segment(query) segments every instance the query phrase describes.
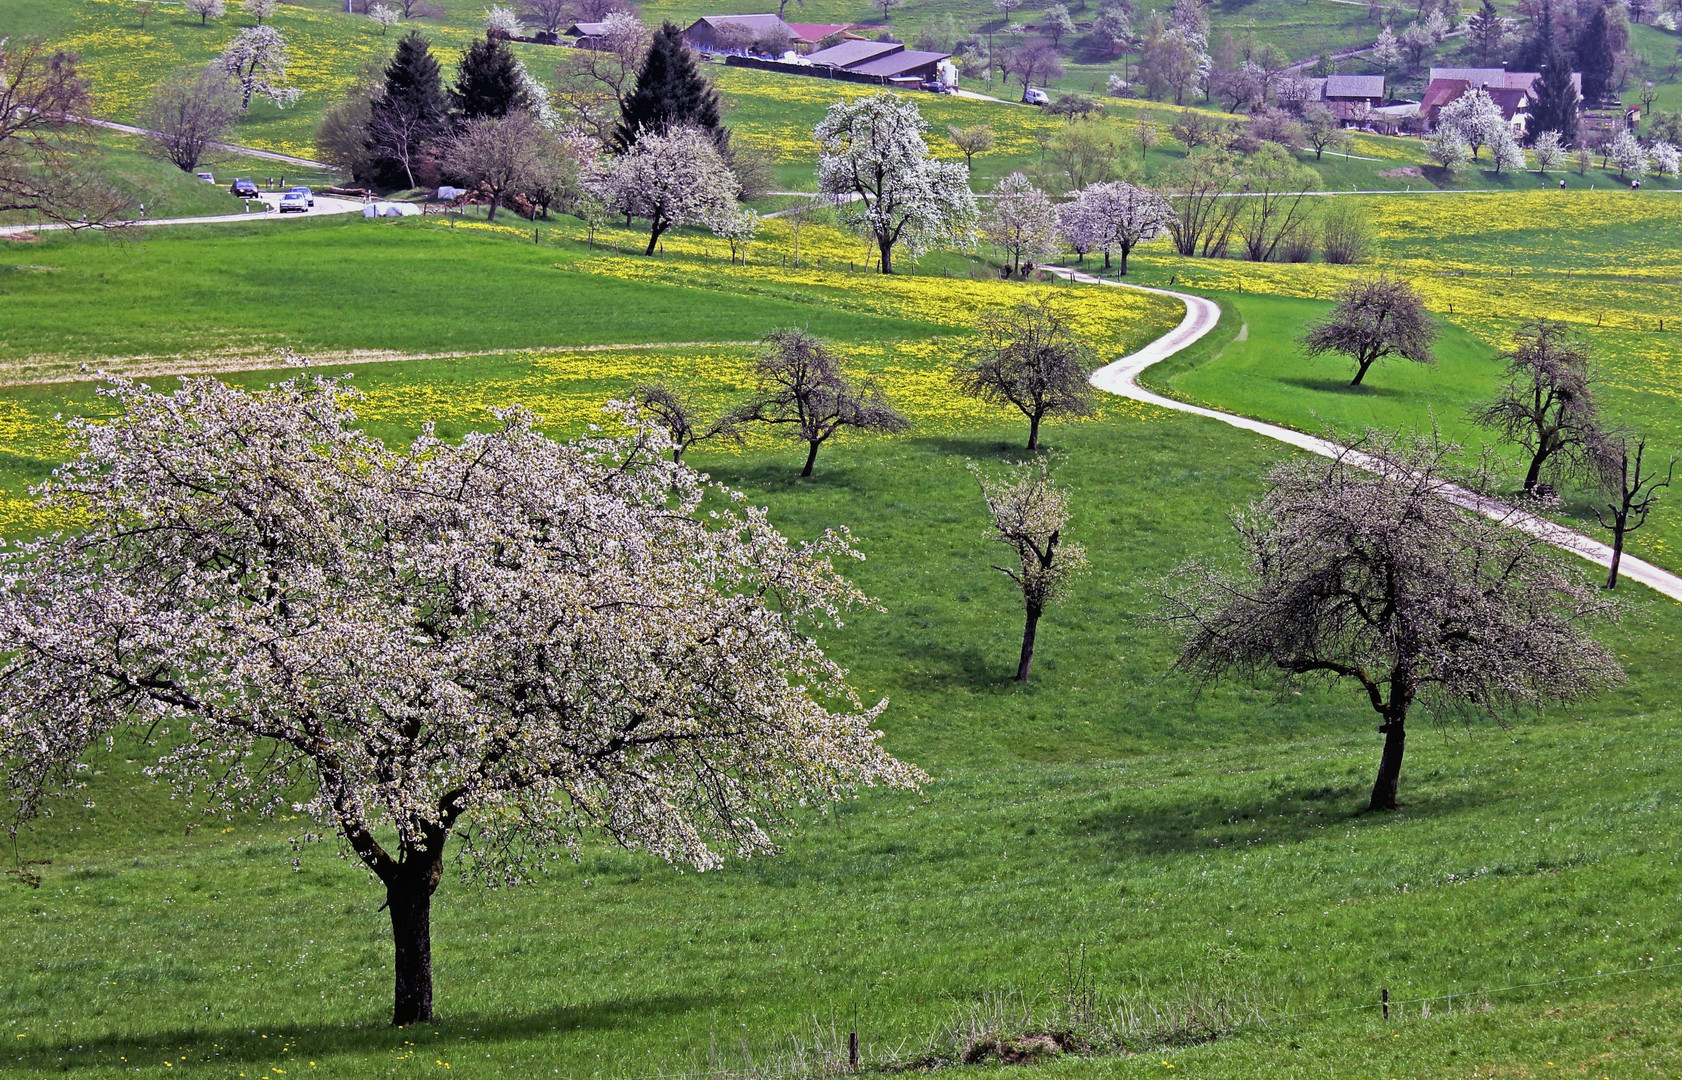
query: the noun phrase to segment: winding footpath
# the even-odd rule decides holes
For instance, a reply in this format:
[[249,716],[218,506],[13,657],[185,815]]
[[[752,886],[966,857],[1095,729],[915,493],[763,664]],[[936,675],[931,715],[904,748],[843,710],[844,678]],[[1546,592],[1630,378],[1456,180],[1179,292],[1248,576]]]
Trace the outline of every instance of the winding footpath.
[[[1053,273],[1076,282],[1126,288],[1172,298],[1186,305],[1186,314],[1177,327],[1142,348],[1097,370],[1089,381],[1100,390],[1163,408],[1208,418],[1329,458],[1342,456],[1358,464],[1368,459],[1333,441],[1269,423],[1168,398],[1139,385],[1138,378],[1149,367],[1176,354],[1210,333],[1219,322],[1220,308],[1214,301],[1187,293],[1105,280],[1067,268],[1047,267]],[[1610,568],[1612,553],[1610,545],[1571,530],[1545,518],[1478,495],[1462,487],[1445,486],[1443,496],[1459,506],[1508,525],[1603,568]],[[1672,599],[1682,602],[1682,577],[1626,553],[1620,561],[1620,577],[1639,582]]]

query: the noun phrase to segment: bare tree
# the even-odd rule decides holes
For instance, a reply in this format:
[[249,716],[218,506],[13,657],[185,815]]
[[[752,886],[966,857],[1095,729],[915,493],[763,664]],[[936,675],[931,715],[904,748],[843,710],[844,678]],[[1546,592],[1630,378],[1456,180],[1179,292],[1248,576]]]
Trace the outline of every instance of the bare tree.
[[194,170],[210,145],[229,131],[238,119],[240,88],[220,66],[213,64],[201,69],[177,71],[161,82],[138,118],[139,126],[149,131],[145,141],[151,150],[187,173]]
[[755,422],[787,427],[809,447],[800,477],[812,477],[820,446],[846,427],[861,431],[896,432],[907,430],[910,422],[893,408],[872,381],[850,379],[842,369],[843,361],[824,341],[800,329],[774,330],[766,339],[767,348],[756,361],[757,391],[755,397],[733,415],[736,423]]
[[976,334],[978,360],[954,374],[954,383],[962,392],[996,405],[1014,407],[1028,419],[1030,427],[1026,450],[1038,450],[1040,425],[1049,416],[1084,416],[1093,413],[1094,392],[1087,378],[1096,365],[1090,348],[1076,337],[1066,317],[1045,299],[987,313],[980,319]]
[[553,100],[556,107],[606,146],[611,144],[627,97],[633,90],[638,72],[651,41],[651,32],[635,15],[617,11],[604,14],[603,31],[591,47],[568,50],[555,70],[556,91]]
[[0,39],[0,211],[32,212],[75,228],[105,225],[120,217],[130,204],[129,196],[115,189],[93,167],[98,149],[77,139],[69,118],[86,109],[89,100],[86,80],[80,75],[75,54],[59,51],[48,52],[42,44]]
[[139,0],[134,6],[134,11],[138,20],[140,28],[144,29],[148,18],[156,13],[157,5],[151,0]]
[[1176,669],[1207,681],[1231,672],[1257,677],[1266,673],[1356,682],[1379,717],[1385,745],[1368,806],[1374,811],[1396,808],[1409,711],[1417,701],[1494,713],[1518,706],[1575,700],[1623,679],[1616,655],[1586,634],[1586,625],[1618,616],[1617,604],[1559,561],[1542,540],[1451,504],[1446,463],[1457,449],[1432,438],[1403,442],[1371,436],[1328,462],[1296,458],[1270,473],[1263,496],[1234,521],[1242,541],[1244,568],[1236,573],[1195,563],[1182,568],[1163,613],[1186,634]]
[[1305,109],[1301,128],[1303,141],[1315,151],[1315,159],[1320,161],[1324,151],[1330,149],[1334,151],[1345,150],[1351,145],[1351,137],[1327,106],[1315,103]]
[[1349,356],[1358,365],[1351,386],[1360,385],[1369,368],[1378,360],[1393,356],[1428,365],[1436,361],[1430,349],[1438,331],[1418,291],[1406,282],[1383,275],[1351,284],[1343,290],[1335,307],[1323,320],[1310,326],[1299,341],[1311,357],[1333,352]]
[[1225,149],[1202,148],[1188,153],[1166,183],[1174,216],[1168,228],[1176,250],[1185,256],[1224,257],[1239,213],[1239,200],[1233,193],[1238,182],[1238,171],[1232,155]]
[[537,125],[526,110],[516,110],[503,117],[483,117],[467,121],[459,134],[444,144],[442,161],[446,171],[469,187],[477,189],[490,198],[487,220],[494,220],[499,207],[508,196],[522,189],[531,179],[538,166]]
[[991,150],[996,145],[996,133],[990,125],[981,124],[965,127],[955,126],[949,127],[949,137],[954,146],[965,155],[966,166],[972,166],[974,156]]
[[1563,322],[1541,319],[1524,324],[1514,334],[1514,348],[1504,354],[1507,382],[1495,400],[1473,409],[1472,417],[1477,423],[1496,430],[1503,441],[1520,445],[1530,456],[1522,490],[1533,493],[1545,474],[1557,481],[1568,476],[1596,480],[1597,452],[1602,440],[1602,426],[1595,394],[1589,347],[1580,335]]
[[1606,589],[1616,589],[1621,559],[1628,534],[1643,526],[1658,500],[1660,491],[1669,487],[1673,478],[1675,458],[1670,459],[1662,480],[1645,459],[1646,441],[1644,437],[1618,434],[1604,439],[1599,449],[1602,462],[1603,483],[1615,497],[1615,501],[1608,501],[1604,513],[1599,506],[1592,507],[1601,526],[1613,533],[1612,555]]
[[200,377],[169,394],[118,382],[119,417],[76,428],[84,451],[54,475],[47,496],[78,511],[80,528],[6,549],[0,574],[0,769],[11,835],[52,796],[82,788],[82,755],[110,740],[132,739],[155,757],[152,773],[207,815],[300,813],[297,841],[336,834],[384,892],[394,946],[394,1024],[433,1019],[430,913],[452,844],[465,880],[517,887],[594,835],[705,871],[729,854],[774,854],[774,835],[863,786],[915,787],[924,776],[881,750],[874,727],[886,703],[867,709],[807,632],[867,599],[831,565],[854,551],[840,534],[791,544],[755,509],[730,501],[703,513],[711,483],[665,456],[669,446],[658,427],[639,423],[624,438],[558,443],[536,432],[531,414],[506,409],[495,429],[449,443],[426,432],[400,452],[356,429],[343,382],[300,378],[254,393]]
[[1342,199],[1330,200],[1321,218],[1322,255],[1327,263],[1337,265],[1349,265],[1363,262],[1368,257],[1372,244],[1372,226],[1363,209],[1358,205]]
[[641,384],[633,391],[632,401],[656,419],[670,434],[672,461],[681,462],[684,454],[695,445],[716,438],[731,438],[741,442],[740,425],[734,413],[727,413],[709,424],[701,419],[695,406],[663,382]]
[[1064,594],[1070,581],[1087,566],[1083,546],[1064,542],[1062,534],[1069,519],[1068,492],[1052,481],[1047,461],[1041,459],[1016,465],[1004,479],[991,479],[971,464],[989,511],[994,540],[1011,548],[1017,554],[1017,566],[993,566],[1014,580],[1021,593],[1025,612],[1025,623],[1015,680],[1023,683],[1029,679],[1039,623],[1048,607]]
[[1271,261],[1281,243],[1287,241],[1304,228],[1311,208],[1309,193],[1320,187],[1318,174],[1306,166],[1299,164],[1289,152],[1277,144],[1264,144],[1247,162],[1243,171],[1242,190],[1245,197],[1238,201],[1239,210],[1237,232],[1242,242],[1246,258],[1252,261]]
[[1007,76],[1015,76],[1022,84],[1025,96],[1027,89],[1036,83],[1044,84],[1063,75],[1062,65],[1056,50],[1051,46],[1042,42],[1035,42],[1009,51],[1004,57],[1003,70]]
[[574,0],[522,0],[521,9],[526,18],[539,30],[550,33],[557,33],[576,17],[573,14]]

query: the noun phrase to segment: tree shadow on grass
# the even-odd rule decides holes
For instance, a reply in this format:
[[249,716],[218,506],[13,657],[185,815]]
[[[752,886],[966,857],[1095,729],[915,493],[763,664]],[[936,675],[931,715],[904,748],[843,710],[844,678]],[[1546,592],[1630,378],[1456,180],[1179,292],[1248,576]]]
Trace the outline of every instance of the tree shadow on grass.
[[[1065,823],[1065,830],[1087,837],[1111,856],[1166,855],[1302,842],[1324,834],[1327,829],[1363,822],[1381,825],[1394,819],[1394,814],[1367,812],[1371,778],[1343,779],[1327,785],[1297,784],[1286,790],[1234,794],[1228,798],[1202,796],[1166,805],[1119,798],[1084,818]],[[1450,815],[1499,801],[1500,794],[1465,791],[1428,795],[1410,803],[1404,787],[1401,813],[1413,818]]]
[[442,1052],[457,1053],[464,1046],[483,1045],[589,1031],[627,1029],[654,1017],[680,1014],[716,1003],[710,998],[671,995],[617,1000],[513,1013],[452,1013],[445,1007],[436,1021],[399,1029],[380,1022],[364,1022],[358,1028],[324,1024],[273,1025],[252,1021],[163,1029],[146,1036],[112,1035],[91,1038],[80,1035],[56,1042],[9,1046],[8,1066],[52,1072],[157,1065],[166,1059],[188,1068],[305,1059],[341,1053],[356,1054],[425,1049],[430,1043]]
[[1347,379],[1307,378],[1288,378],[1281,380],[1286,384],[1316,392],[1337,394],[1353,397],[1401,397],[1406,392],[1399,389],[1366,385],[1351,385]]

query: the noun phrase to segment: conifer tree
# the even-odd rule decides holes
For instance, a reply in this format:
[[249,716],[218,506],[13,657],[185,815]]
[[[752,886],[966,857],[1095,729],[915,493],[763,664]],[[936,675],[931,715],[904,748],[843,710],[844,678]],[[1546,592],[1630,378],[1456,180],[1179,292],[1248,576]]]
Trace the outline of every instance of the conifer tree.
[[1536,85],[1537,101],[1533,108],[1526,141],[1532,143],[1545,131],[1557,131],[1563,144],[1572,144],[1577,138],[1579,93],[1573,82],[1570,62],[1563,50],[1554,44],[1541,66],[1541,76]]
[[389,186],[405,180],[410,188],[415,185],[414,166],[428,145],[448,132],[450,101],[443,84],[440,66],[430,51],[428,39],[413,30],[399,41],[394,56],[385,69],[383,90],[370,102],[367,146],[377,159],[381,183]]
[[1606,7],[1601,7],[1595,12],[1578,37],[1576,50],[1578,67],[1582,75],[1582,90],[1585,101],[1599,102],[1610,90],[1615,68],[1615,55]]
[[450,92],[452,104],[460,119],[467,120],[485,117],[500,118],[515,110],[530,107],[532,103],[526,88],[519,63],[506,41],[488,35],[469,46],[462,56],[455,85]]
[[678,126],[691,126],[705,130],[722,153],[728,152],[728,131],[722,125],[718,94],[701,73],[678,28],[668,21],[656,32],[638,75],[635,87],[622,106],[620,122],[615,130],[615,141],[620,152],[627,150],[644,133],[665,132]]

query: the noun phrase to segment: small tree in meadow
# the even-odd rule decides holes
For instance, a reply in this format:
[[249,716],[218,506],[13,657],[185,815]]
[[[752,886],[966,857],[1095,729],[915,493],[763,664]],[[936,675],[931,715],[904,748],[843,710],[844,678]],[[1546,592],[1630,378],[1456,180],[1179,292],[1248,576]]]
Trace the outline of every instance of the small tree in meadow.
[[953,378],[958,390],[992,404],[1016,408],[1030,421],[1026,450],[1038,450],[1041,424],[1049,417],[1091,415],[1095,393],[1087,379],[1096,365],[1091,349],[1077,338],[1067,319],[1049,300],[1037,300],[983,315],[975,334],[978,356],[974,363],[959,370]]
[[140,0],[134,6],[134,11],[141,29],[145,28],[147,19],[157,11],[157,5],[150,0]]
[[1068,492],[1051,480],[1048,463],[1042,459],[1015,465],[1004,479],[989,478],[975,465],[970,466],[979,483],[989,511],[994,540],[1011,548],[1017,557],[1014,565],[993,565],[1017,584],[1023,600],[1025,623],[1015,680],[1023,683],[1029,679],[1039,623],[1046,610],[1064,594],[1071,580],[1087,566],[1083,546],[1066,542],[1062,536],[1069,519]]
[[734,414],[735,423],[757,422],[786,429],[807,444],[808,451],[800,477],[812,477],[820,447],[845,428],[869,432],[899,432],[909,428],[909,421],[895,410],[874,383],[849,377],[843,370],[843,360],[824,341],[801,329],[776,330],[766,338],[767,347],[756,363],[757,390],[754,397]]
[[697,224],[712,227],[726,225],[736,210],[737,182],[718,152],[712,139],[701,129],[687,127],[643,135],[615,162],[606,182],[606,202],[621,213],[649,221],[649,240],[644,254],[653,255],[661,236],[672,227]]
[[1615,589],[1618,581],[1621,559],[1628,534],[1643,526],[1658,500],[1660,491],[1669,487],[1673,479],[1675,459],[1671,458],[1661,479],[1650,461],[1646,460],[1646,440],[1642,437],[1620,433],[1606,439],[1600,448],[1602,482],[1611,497],[1603,510],[1598,506],[1592,507],[1600,524],[1613,534],[1612,554],[1606,588]]
[[923,775],[882,751],[874,725],[886,702],[866,709],[808,632],[867,599],[831,566],[855,553],[842,533],[795,545],[778,534],[761,511],[727,497],[703,513],[712,483],[669,457],[670,443],[656,424],[558,444],[516,408],[456,444],[422,433],[409,448],[392,449],[354,427],[347,384],[297,378],[255,393],[201,377],[167,394],[122,381],[107,392],[120,410],[109,422],[72,422],[80,453],[44,486],[46,503],[76,517],[78,528],[0,552],[0,766],[14,834],[53,795],[83,788],[83,756],[119,739],[156,759],[154,774],[206,813],[303,814],[298,841],[335,833],[384,894],[395,949],[394,1024],[433,1020],[432,905],[452,848],[464,880],[519,886],[596,835],[702,871],[722,865],[725,854],[774,854],[774,833],[864,786],[915,787]]
[[279,0],[242,0],[242,7],[247,16],[251,17],[258,25],[263,25],[265,19],[273,16],[279,8]]
[[1048,197],[1020,172],[1013,172],[999,181],[994,187],[980,225],[981,236],[1005,254],[1005,276],[1013,275],[1026,264],[1042,262],[1057,252],[1057,214]]
[[176,72],[161,82],[138,117],[139,125],[148,131],[146,142],[151,152],[168,160],[187,173],[194,170],[211,144],[222,137],[232,128],[240,113],[240,88],[221,66],[212,64],[201,69]]
[[1305,351],[1312,356],[1334,353],[1345,355],[1355,362],[1356,370],[1350,385],[1359,386],[1372,365],[1380,359],[1395,357],[1426,365],[1436,362],[1430,348],[1438,332],[1419,292],[1406,282],[1383,275],[1349,285],[1342,293],[1336,305],[1325,318],[1309,327],[1300,340]]
[[[1241,570],[1192,562],[1181,569],[1164,607],[1165,617],[1185,630],[1177,669],[1206,682],[1233,673],[1256,678],[1275,671],[1289,680],[1353,681],[1378,715],[1384,745],[1368,808],[1396,809],[1408,718],[1415,703],[1492,713],[1581,698],[1624,678],[1615,654],[1586,633],[1589,624],[1616,618],[1620,609],[1556,556],[1544,541],[1453,504],[1456,486],[1445,470],[1456,449],[1431,439],[1408,443],[1373,436],[1328,462],[1296,458],[1272,470],[1263,496],[1235,520],[1244,556]],[[1498,504],[1474,481],[1489,507]]]
[[226,13],[226,5],[225,0],[183,0],[184,6],[188,13],[198,15],[201,19],[201,26],[207,25],[209,18],[222,18]]
[[996,145],[996,133],[990,125],[981,124],[964,127],[960,126],[949,127],[949,138],[956,148],[964,154],[966,166],[973,166],[973,157],[991,150]]
[[1561,169],[1565,164],[1567,155],[1559,131],[1545,131],[1536,139],[1533,148],[1537,171],[1544,174]]

